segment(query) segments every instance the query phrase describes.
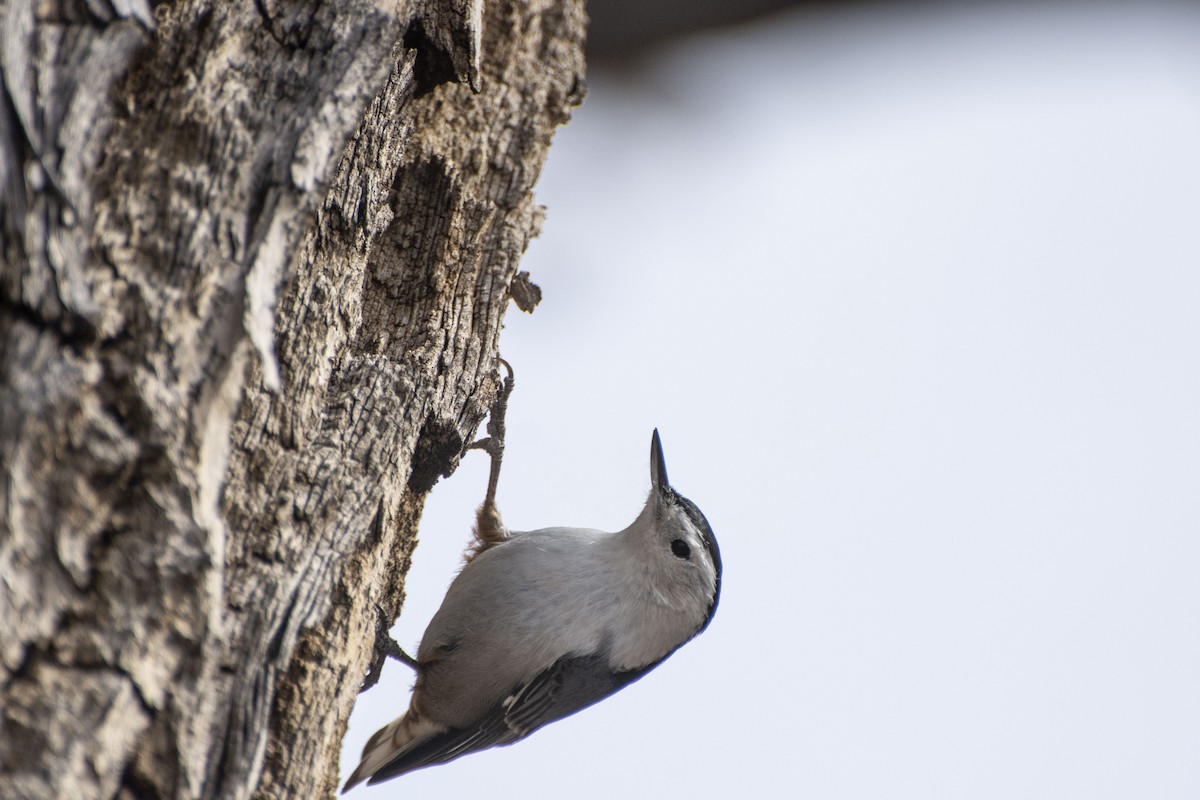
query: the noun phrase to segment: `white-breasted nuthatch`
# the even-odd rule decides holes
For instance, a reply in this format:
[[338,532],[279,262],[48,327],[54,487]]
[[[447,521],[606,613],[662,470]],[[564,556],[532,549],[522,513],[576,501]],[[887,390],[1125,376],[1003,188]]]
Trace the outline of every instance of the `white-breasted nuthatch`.
[[[509,533],[495,512],[493,493],[499,460],[498,448],[485,446],[493,455],[493,475],[488,498],[479,510],[474,549],[423,635],[415,661],[400,655],[418,670],[408,712],[373,735],[343,792],[367,779],[372,784],[483,749],[514,743],[540,727],[590,706],[646,674],[708,625],[718,605],[722,569],[719,550],[708,522],[696,506],[670,487],[657,429],[651,443],[651,492],[643,510],[630,526],[616,534],[579,528],[555,528]],[[488,425],[495,444],[503,435],[503,399],[497,426]]]

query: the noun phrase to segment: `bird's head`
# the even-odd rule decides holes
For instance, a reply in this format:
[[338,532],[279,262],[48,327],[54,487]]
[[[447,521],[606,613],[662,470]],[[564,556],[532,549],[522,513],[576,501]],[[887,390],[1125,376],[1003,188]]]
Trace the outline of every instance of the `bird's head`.
[[696,616],[697,633],[706,627],[717,607],[720,591],[722,564],[718,546],[708,521],[695,504],[677,492],[669,483],[660,437],[656,429],[651,440],[651,490],[644,510],[630,530],[640,541],[640,547],[656,598],[664,605]]

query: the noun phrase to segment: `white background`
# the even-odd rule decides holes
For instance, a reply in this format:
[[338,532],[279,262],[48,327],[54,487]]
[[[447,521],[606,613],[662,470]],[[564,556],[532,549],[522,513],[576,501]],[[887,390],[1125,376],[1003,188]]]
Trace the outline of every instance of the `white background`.
[[[727,566],[721,608],[710,630],[633,687],[522,742],[355,791],[355,798],[676,798],[1187,798],[1200,796],[1200,5],[1180,2],[874,7],[794,16],[691,40],[617,75],[591,72],[589,99],[557,138],[537,194],[549,217],[523,262],[546,296],[532,317],[510,309],[500,349],[517,369],[499,506],[513,530],[565,524],[619,530],[636,516],[648,489],[648,436],[660,427],[672,483],[707,513]],[[486,482],[487,457],[478,453],[432,491],[396,637],[413,650],[455,572]],[[395,664],[354,712],[342,764],[348,774],[367,736],[405,709],[412,672]]]

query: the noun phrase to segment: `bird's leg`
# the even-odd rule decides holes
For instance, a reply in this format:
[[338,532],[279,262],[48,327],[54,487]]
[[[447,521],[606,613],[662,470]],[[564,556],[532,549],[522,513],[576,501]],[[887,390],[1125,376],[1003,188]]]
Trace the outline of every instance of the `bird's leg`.
[[506,540],[508,535],[495,502],[496,491],[504,452],[505,418],[509,397],[514,387],[514,377],[512,367],[503,359],[498,359],[508,373],[498,391],[490,411],[487,429],[489,436],[473,443],[469,448],[485,450],[492,460],[485,501],[476,511],[475,538],[466,556],[468,562],[483,551]]
[[398,660],[415,670],[419,669],[418,662],[406,653],[390,635],[389,628],[385,613],[381,606],[376,604],[377,615],[376,620],[372,662],[359,691],[364,692],[371,688],[379,681],[383,665],[388,657]]

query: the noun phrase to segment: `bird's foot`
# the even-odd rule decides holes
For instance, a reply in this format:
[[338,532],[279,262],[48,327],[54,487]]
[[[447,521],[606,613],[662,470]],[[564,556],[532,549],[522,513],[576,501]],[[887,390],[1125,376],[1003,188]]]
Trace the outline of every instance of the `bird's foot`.
[[384,662],[390,657],[402,662],[416,671],[419,667],[418,662],[406,653],[390,635],[390,626],[383,608],[376,603],[376,620],[372,662],[361,686],[359,692],[363,693],[378,683]]
[[508,401],[514,387],[514,375],[510,364],[501,357],[500,361],[507,373],[507,377],[502,381],[492,405],[487,426],[489,436],[473,443],[469,448],[485,450],[492,459],[488,486],[484,502],[477,511],[475,539],[466,556],[468,562],[477,554],[507,539],[508,533],[500,516],[495,500],[496,491],[504,453],[505,421]]

